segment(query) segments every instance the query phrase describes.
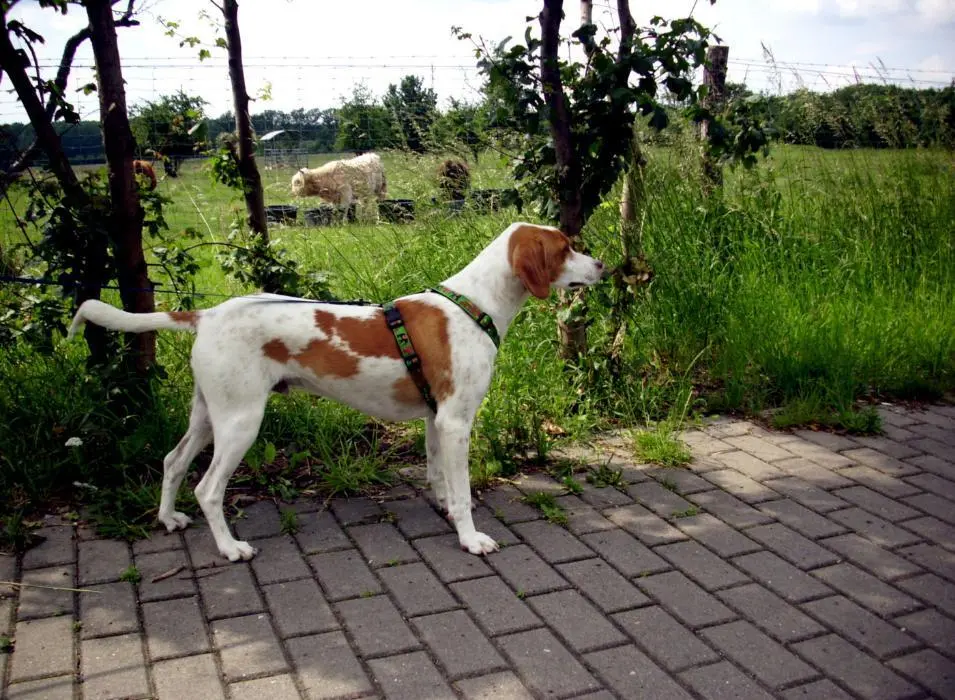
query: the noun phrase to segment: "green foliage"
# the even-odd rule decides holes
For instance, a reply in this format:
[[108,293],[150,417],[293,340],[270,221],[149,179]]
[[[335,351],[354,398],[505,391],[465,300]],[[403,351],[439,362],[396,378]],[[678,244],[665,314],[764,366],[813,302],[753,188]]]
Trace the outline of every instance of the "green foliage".
[[280,531],[284,534],[289,535],[293,535],[300,530],[300,522],[298,512],[290,508],[284,508],[280,510]]
[[359,84],[354,87],[352,95],[338,110],[339,130],[336,146],[339,150],[363,152],[391,147],[401,143],[403,138],[395,116],[375,98],[366,86]]
[[128,583],[137,584],[141,582],[142,578],[142,574],[135,565],[131,565],[120,574],[120,580]]
[[207,136],[204,121],[203,106],[207,103],[200,96],[189,96],[180,89],[176,94],[162,96],[155,102],[147,101],[130,109],[130,125],[135,139],[143,151],[163,160],[167,175],[175,178],[178,174],[179,166],[184,158],[198,154],[204,147]]
[[823,396],[816,394],[793,399],[773,414],[771,420],[773,427],[779,429],[785,429],[793,427],[808,427],[843,430],[849,433],[860,434],[875,434],[881,430],[881,418],[874,406],[835,408],[826,402]]
[[666,467],[684,467],[692,460],[692,455],[686,445],[677,435],[678,426],[670,421],[660,421],[653,429],[637,431],[634,437],[636,457],[644,461]]
[[414,74],[403,77],[399,85],[390,84],[382,100],[384,106],[390,113],[399,126],[406,147],[412,151],[422,154],[427,148],[427,142],[431,127],[437,115],[437,95],[431,88],[424,88],[422,79]]
[[599,488],[608,487],[620,487],[623,485],[622,474],[622,470],[609,467],[609,464],[602,464],[588,471],[586,477],[587,482]]
[[0,653],[7,654],[12,654],[15,648],[15,643],[14,639],[6,635],[0,635]]
[[565,527],[567,526],[568,522],[567,514],[563,508],[557,501],[553,494],[545,492],[534,492],[524,496],[522,500],[523,502],[536,508],[540,511],[548,522]]

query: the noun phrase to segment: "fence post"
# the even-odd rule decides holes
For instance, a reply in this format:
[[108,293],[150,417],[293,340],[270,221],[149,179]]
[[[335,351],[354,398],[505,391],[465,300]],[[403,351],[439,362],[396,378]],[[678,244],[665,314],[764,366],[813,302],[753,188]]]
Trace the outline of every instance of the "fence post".
[[[725,103],[726,89],[726,77],[729,46],[710,46],[707,51],[703,77],[703,83],[708,89],[707,93],[702,102],[703,106],[712,113],[717,113]],[[722,171],[719,165],[710,157],[707,142],[709,138],[710,120],[702,120],[700,130],[700,136],[703,143],[703,172],[706,186],[711,190],[722,186]]]

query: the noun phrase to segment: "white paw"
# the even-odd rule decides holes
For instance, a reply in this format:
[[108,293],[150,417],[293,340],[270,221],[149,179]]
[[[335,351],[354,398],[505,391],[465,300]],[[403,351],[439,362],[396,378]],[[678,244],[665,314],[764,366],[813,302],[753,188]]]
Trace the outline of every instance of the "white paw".
[[161,517],[159,519],[161,523],[165,526],[168,532],[172,532],[178,529],[184,529],[193,521],[190,517],[181,512],[175,511],[170,516],[165,518]]
[[460,542],[462,549],[476,555],[480,555],[489,554],[499,549],[499,545],[491,538],[480,532],[475,532],[473,535],[460,537]]
[[220,547],[219,552],[233,562],[241,560],[251,560],[255,555],[257,550],[246,542],[234,540],[225,547]]

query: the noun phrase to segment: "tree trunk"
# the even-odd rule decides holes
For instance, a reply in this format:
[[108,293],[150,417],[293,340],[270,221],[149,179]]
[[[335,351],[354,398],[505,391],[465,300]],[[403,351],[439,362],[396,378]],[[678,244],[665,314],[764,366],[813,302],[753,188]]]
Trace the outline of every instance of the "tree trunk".
[[[81,186],[63,150],[61,141],[26,71],[27,64],[22,54],[13,47],[6,29],[6,14],[0,11],[0,65],[9,78],[33,126],[39,147],[47,156],[49,170],[53,173],[64,193],[65,200],[72,209],[91,206],[89,198]],[[72,270],[74,277],[79,279],[79,287],[76,293],[76,303],[81,305],[86,299],[100,299],[100,287],[105,281],[106,253],[105,249],[91,251],[81,268]],[[108,359],[108,337],[105,328],[87,323],[84,335],[90,350],[90,358],[93,363],[105,363]]]
[[[91,39],[96,64],[105,153],[108,165],[111,203],[110,237],[113,244],[120,293],[124,309],[134,313],[147,313],[155,310],[153,293],[143,252],[142,239],[143,210],[140,204],[137,184],[133,173],[134,143],[127,114],[125,92],[112,9],[110,0],[87,0],[85,4],[90,23]],[[155,333],[127,333],[125,364],[143,378],[155,361]]]
[[[703,101],[703,106],[713,113],[718,112],[725,102],[725,88],[729,47],[725,46],[712,46],[707,49],[706,62],[704,69],[703,84],[709,89]],[[722,171],[719,165],[709,155],[707,145],[710,124],[708,120],[702,120],[700,127],[700,135],[704,150],[703,164],[704,186],[710,191],[720,188],[723,184]]]
[[[238,169],[243,181],[243,189],[248,215],[250,229],[261,236],[267,243],[268,231],[264,200],[264,194],[260,175],[255,160],[255,147],[242,56],[242,48],[238,20],[238,0],[224,0],[222,8],[225,20],[225,31],[228,49],[228,57],[229,71],[233,94],[237,136],[237,151]],[[270,288],[264,291],[278,291]]]

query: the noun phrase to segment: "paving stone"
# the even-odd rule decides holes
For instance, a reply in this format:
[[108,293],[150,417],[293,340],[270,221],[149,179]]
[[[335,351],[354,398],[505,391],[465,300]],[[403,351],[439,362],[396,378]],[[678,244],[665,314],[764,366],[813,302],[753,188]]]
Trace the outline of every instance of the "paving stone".
[[781,695],[784,700],[853,700],[851,696],[846,693],[832,682],[828,680],[822,680],[811,683],[795,687],[783,692]]
[[184,656],[209,651],[209,642],[197,599],[193,597],[146,603],[142,607],[146,636],[149,653],[152,660]]
[[[203,654],[184,658],[158,662],[153,665],[153,676],[156,686],[158,700],[181,700],[185,698],[201,698],[205,700],[224,700],[225,696],[219,677],[213,654]],[[232,700],[239,700],[239,694],[233,690]],[[261,695],[257,697],[277,697]]]
[[618,697],[628,700],[640,700],[651,697],[655,700],[690,700],[691,696],[678,684],[633,645],[590,653],[585,657],[587,662],[616,692]]
[[938,476],[934,474],[921,474],[907,477],[905,481],[912,486],[945,498],[951,501],[955,501],[955,482]]
[[[135,559],[136,567],[140,571],[142,578],[138,586],[140,601],[144,602],[175,597],[195,595],[196,585],[193,581],[185,549],[154,552],[137,555]],[[180,572],[157,581],[153,580],[168,573],[182,566]]]
[[183,550],[184,546],[179,531],[169,532],[163,528],[152,531],[145,539],[136,540],[132,544],[134,559],[143,555],[176,550]]
[[936,607],[955,618],[955,588],[948,582],[932,574],[925,574],[897,582],[896,585],[931,606]]
[[147,695],[149,691],[145,661],[143,654],[142,643],[139,633],[98,639],[84,640],[81,644],[81,671],[83,680],[82,687],[83,696],[90,700]]
[[643,543],[650,546],[688,539],[684,534],[648,510],[637,504],[607,510],[604,514],[608,519],[639,539]]
[[546,696],[581,694],[589,690],[600,690],[600,685],[591,675],[548,630],[540,629],[499,637],[498,643],[512,663],[530,690]]
[[[908,430],[922,436],[918,439],[930,439],[950,449],[955,447],[955,430],[949,425],[942,427],[938,425],[924,423],[926,424],[914,424],[908,427]],[[917,447],[919,451],[928,451],[922,449],[919,445],[919,440],[914,440],[907,446],[913,453]],[[911,456],[911,454],[907,454],[903,456]]]
[[564,485],[551,476],[542,472],[533,472],[521,474],[517,487],[523,494],[544,493],[548,493],[555,496],[563,495],[565,491]]
[[397,516],[396,526],[409,539],[425,536],[444,534],[452,532],[452,528],[446,520],[436,512],[424,498],[419,497],[413,499],[390,502],[386,508]]
[[533,700],[533,697],[514,674],[510,671],[461,680],[455,683],[465,700],[498,700],[506,698],[508,700]]
[[753,681],[729,663],[724,661],[717,664],[692,669],[681,674],[681,678],[706,700],[772,700],[772,696],[765,692]]
[[743,451],[765,462],[771,462],[792,457],[793,453],[770,442],[750,434],[748,435],[726,438],[724,441]]
[[632,485],[627,489],[629,494],[635,499],[658,515],[665,518],[670,517],[676,513],[683,513],[692,508],[693,504],[654,481],[648,481],[643,483]]
[[262,587],[271,614],[282,637],[287,637],[336,630],[339,626],[316,581],[310,578],[274,584]]
[[676,521],[677,527],[697,541],[702,543],[714,551],[720,556],[725,558],[762,549],[760,545],[727,525],[710,514],[701,514],[694,516],[680,519]]
[[307,554],[316,554],[349,548],[353,546],[347,536],[329,511],[321,511],[316,513],[304,515],[299,519],[300,527],[294,536],[302,550]]
[[23,554],[22,563],[23,569],[45,568],[60,565],[74,564],[76,560],[73,540],[75,528],[67,526],[54,526],[52,527],[41,527],[34,531],[34,536],[44,538],[42,543],[28,550]]
[[847,559],[874,574],[881,579],[890,581],[908,575],[919,573],[921,569],[908,561],[855,534],[847,534],[820,541],[824,546],[839,553]]
[[493,513],[499,519],[508,524],[541,518],[540,512],[534,508],[522,502],[523,494],[515,488],[510,486],[504,486],[490,491],[486,491],[482,496],[482,501]]
[[843,450],[856,448],[857,444],[849,438],[837,434],[803,429],[793,431],[795,435],[805,440],[820,445],[834,452],[839,452]]
[[[852,439],[863,447],[869,448],[883,454],[896,459],[902,459],[918,455],[919,451],[907,445],[892,439],[881,436],[857,436]],[[911,434],[916,428],[910,426],[907,432]]]
[[760,542],[788,561],[803,569],[810,569],[838,562],[839,557],[785,526],[778,523],[751,528],[747,531],[747,535]]
[[685,430],[681,435],[681,439],[683,439],[691,449],[695,455],[706,456],[719,452],[723,452],[733,450],[733,446],[725,442],[702,431],[693,429],[694,430]]
[[8,687],[5,697],[9,700],[73,700],[73,674],[13,684]]
[[248,563],[236,563],[231,565],[205,572],[198,576],[198,583],[205,610],[209,619],[241,616],[263,611],[264,607],[252,578]]
[[920,611],[894,619],[893,622],[904,631],[912,634],[928,644],[950,656],[955,656],[955,620],[946,616],[935,610],[930,609]]
[[666,570],[671,568],[667,562],[622,530],[617,529],[609,531],[596,533],[582,536],[582,540],[625,576],[629,577]]
[[578,652],[584,652],[627,642],[627,640],[604,616],[600,611],[587,601],[576,591],[560,591],[553,593],[530,597],[526,600],[538,614],[573,649]]
[[421,617],[413,619],[412,623],[450,678],[454,679],[464,676],[482,674],[506,668],[507,664],[489,641],[468,616],[466,612],[460,610]]
[[12,615],[15,605],[15,600],[4,598],[0,593],[0,635],[12,636],[14,620]]
[[336,499],[331,501],[330,506],[331,510],[341,524],[346,527],[362,524],[367,524],[379,521],[383,513],[381,507],[372,499],[365,497],[358,497],[354,498]]
[[814,636],[823,632],[824,628],[815,621],[765,588],[757,584],[751,584],[717,592],[717,596],[724,602],[777,640],[785,644]]
[[596,558],[564,564],[557,566],[557,570],[578,589],[607,614],[647,604],[650,600],[631,583],[602,559]]
[[626,505],[631,504],[633,500],[630,496],[611,486],[595,486],[586,482],[582,484],[583,489],[579,497],[587,503],[600,510],[610,507]]
[[693,631],[683,625],[659,606],[653,606],[614,615],[613,619],[648,653],[659,663],[671,671],[677,671],[693,666],[719,660],[719,655],[712,649],[704,644]]
[[333,698],[354,697],[373,692],[374,688],[343,633],[339,631],[291,639],[286,642],[287,649],[309,700],[329,700]]
[[[746,481],[738,483],[743,484],[782,477],[784,473],[777,468],[754,456],[741,451],[733,451],[714,455],[714,459],[729,468],[719,471],[746,477]],[[707,472],[704,478],[711,481],[715,481],[714,476],[717,472]],[[724,474],[724,478],[728,483],[733,483],[730,476]],[[756,487],[750,486],[755,491],[759,491]]]
[[257,501],[244,509],[244,517],[238,518],[235,522],[235,532],[238,539],[249,540],[279,536],[281,533],[281,525],[278,510],[274,503],[270,501]]
[[690,494],[689,499],[706,511],[711,513],[735,528],[744,528],[771,522],[773,519],[727,492],[719,490]]
[[492,555],[488,559],[492,566],[508,583],[515,591],[528,595],[533,595],[567,587],[567,582],[548,564],[536,554],[526,545],[516,545],[504,549]]
[[[894,476],[905,476],[918,473],[918,469],[895,458],[876,450],[869,448],[860,448],[844,451],[843,455],[857,463],[872,467],[887,474]],[[905,456],[912,456],[910,453]]]
[[716,589],[749,582],[750,578],[725,562],[698,543],[690,541],[661,546],[653,551],[662,556],[710,592]]
[[[856,446],[852,441],[838,436],[832,435],[827,437],[836,438],[838,442],[834,443],[835,450],[816,442],[805,440],[798,440],[787,444],[786,449],[796,455],[827,469],[839,469],[853,465],[853,461],[837,453],[837,449],[851,448]],[[821,433],[816,433],[815,436],[821,436]]]
[[137,614],[137,605],[132,584],[123,582],[85,587],[88,592],[80,593],[80,620],[82,621],[81,636],[84,639],[122,633],[136,632],[140,629]]
[[358,545],[367,563],[373,568],[378,568],[382,566],[417,561],[419,557],[415,551],[407,542],[405,538],[395,526],[389,523],[378,523],[374,524],[357,526],[350,528],[350,533]]
[[[882,427],[882,433],[884,437],[896,442],[904,442],[918,438],[919,434],[906,429],[885,422]],[[874,447],[870,443],[863,446]]]
[[919,544],[899,550],[899,554],[919,564],[926,569],[951,581],[955,581],[955,553],[947,551],[935,545]]
[[379,575],[385,586],[393,595],[402,611],[409,616],[440,612],[458,607],[458,604],[442,584],[424,564],[421,562],[380,569]]
[[888,623],[842,596],[835,596],[803,604],[803,609],[825,623],[834,631],[880,658],[884,658],[918,646],[915,640]]
[[849,563],[843,563],[826,568],[814,570],[813,575],[861,605],[884,617],[889,617],[921,607],[917,601],[893,587]]
[[783,500],[767,502],[760,505],[761,510],[794,530],[811,539],[815,539],[840,534],[846,531],[846,528],[818,514],[793,500],[783,499]]
[[259,700],[265,698],[269,700],[298,700],[300,696],[290,675],[279,675],[235,683],[230,686],[230,692],[233,700]]
[[789,602],[800,602],[832,593],[830,589],[809,575],[770,552],[760,552],[735,558],[732,562]]
[[856,486],[839,490],[834,493],[844,499],[866,510],[887,520],[896,521],[919,516],[917,511],[893,499],[881,495],[863,486]]
[[79,555],[79,583],[81,587],[92,584],[110,582],[119,580],[120,576],[131,564],[128,546],[125,542],[114,540],[80,541],[78,545]]
[[[73,613],[74,603],[73,592],[68,590],[56,590],[60,588],[73,588],[74,565],[62,565],[48,568],[23,571],[21,582],[27,585],[21,588],[19,594],[19,606],[16,617],[21,620]],[[47,586],[56,588],[41,588],[33,586]],[[15,577],[10,576],[10,581]]]
[[228,560],[219,554],[210,530],[205,522],[201,520],[194,523],[182,533],[191,562],[194,569],[201,569],[228,565]]
[[719,601],[687,578],[684,574],[677,572],[669,572],[637,579],[636,583],[645,592],[657,600],[671,613],[687,625],[698,627],[732,620],[737,616]]
[[747,434],[756,426],[748,421],[742,421],[727,417],[720,417],[704,427],[704,432],[714,438],[723,439]]
[[924,471],[933,473],[944,478],[951,480],[955,479],[955,462],[950,461],[953,458],[946,459],[933,455],[923,455],[921,456],[907,459],[906,462]]
[[837,635],[829,635],[795,644],[792,649],[822,670],[825,674],[845,685],[851,690],[869,700],[898,700],[915,696],[919,692],[917,688],[884,666],[878,661],[860,651]]
[[309,563],[320,583],[328,600],[334,601],[382,592],[380,584],[366,564],[360,552],[354,549],[322,553],[308,557]]
[[805,458],[799,457],[792,459],[782,460],[773,465],[789,476],[798,478],[811,485],[824,490],[851,486],[855,483],[831,469]]
[[776,689],[782,686],[809,680],[816,676],[817,672],[747,621],[738,621],[702,630],[701,634],[706,640],[769,687]]
[[887,548],[893,548],[915,543],[920,541],[920,537],[860,508],[851,508],[832,513],[829,517],[880,546]]
[[493,576],[451,584],[450,587],[458,597],[469,609],[483,628],[492,636],[540,626],[542,623],[526,604],[497,576]]
[[667,488],[672,489],[679,495],[684,495],[712,489],[712,485],[706,480],[684,468],[656,468],[649,472],[649,476]]
[[445,698],[451,699],[456,696],[444,680],[432,661],[422,651],[402,655],[373,660],[368,663],[373,674],[389,700],[420,700],[425,697],[437,700]]
[[905,498],[903,501],[907,504],[919,509],[924,512],[950,524],[955,525],[955,510],[950,501],[934,494],[926,493]]
[[10,661],[9,682],[13,683],[43,675],[50,675],[73,672],[73,616],[60,616],[45,619],[17,622],[15,629],[16,645]]
[[264,585],[277,582],[311,577],[312,573],[302,557],[292,537],[287,535],[262,539],[256,542],[258,553],[250,563],[260,585]]
[[548,562],[554,564],[593,556],[593,552],[567,530],[546,521],[541,520],[513,525],[513,530]]
[[690,470],[695,474],[704,474],[711,471],[726,469],[726,465],[716,459],[715,453],[714,455],[694,457],[692,461],[684,467]]
[[894,659],[888,663],[892,668],[913,679],[943,699],[955,697],[955,663],[932,650],[923,650],[900,658]]
[[279,642],[275,635],[267,615],[259,614],[214,621],[211,625],[214,642],[221,656],[223,674],[227,683],[261,674],[285,672],[288,668]]
[[568,520],[567,529],[577,535],[616,529],[616,525],[604,517],[599,511],[575,496],[565,496],[557,499],[559,505],[564,509]]
[[[500,520],[494,516],[491,510],[485,507],[479,507],[472,510],[473,521],[478,532],[482,532],[493,539],[501,546],[508,546],[519,543],[518,539],[508,527]],[[460,549],[457,543],[454,545]]]
[[871,467],[865,466],[859,466],[841,470],[840,473],[862,485],[891,498],[898,498],[918,493],[919,489],[903,480],[886,474]]
[[[911,441],[908,445],[920,451],[924,452],[944,460],[950,460],[952,456],[952,449],[951,445],[929,438],[923,438]],[[915,458],[911,458],[910,462],[914,463]],[[911,427],[914,431],[915,426]]]
[[386,596],[376,596],[340,602],[336,607],[362,656],[375,656],[400,653],[418,648],[420,645],[403,620],[399,612]]
[[414,546],[436,573],[444,583],[485,576],[493,573],[483,559],[462,551],[456,534],[436,537],[422,538],[414,541]]

